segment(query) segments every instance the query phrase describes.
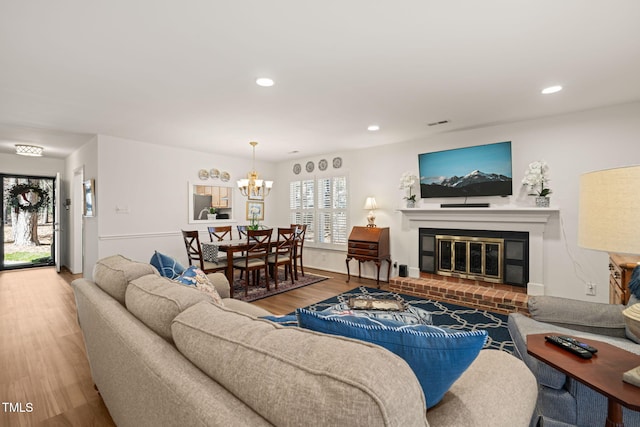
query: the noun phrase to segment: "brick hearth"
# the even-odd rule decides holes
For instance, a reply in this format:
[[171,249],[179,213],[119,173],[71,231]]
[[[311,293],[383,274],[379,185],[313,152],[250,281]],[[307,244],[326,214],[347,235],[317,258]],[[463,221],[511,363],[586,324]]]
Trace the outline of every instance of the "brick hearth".
[[396,292],[466,306],[483,309],[494,312],[506,314],[516,312],[528,314],[526,289],[502,284],[496,284],[452,277],[448,277],[425,273],[421,273],[421,278],[393,277],[389,280],[389,291]]

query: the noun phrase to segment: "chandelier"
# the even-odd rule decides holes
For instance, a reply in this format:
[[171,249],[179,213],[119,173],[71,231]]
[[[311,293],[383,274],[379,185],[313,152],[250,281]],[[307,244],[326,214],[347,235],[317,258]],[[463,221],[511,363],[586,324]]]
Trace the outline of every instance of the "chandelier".
[[260,198],[266,197],[269,193],[273,185],[273,181],[265,181],[261,179],[258,179],[258,174],[255,169],[255,148],[258,143],[254,141],[249,143],[253,148],[253,162],[252,171],[247,174],[248,178],[238,180],[237,182],[238,188],[243,196],[251,198],[253,197]]

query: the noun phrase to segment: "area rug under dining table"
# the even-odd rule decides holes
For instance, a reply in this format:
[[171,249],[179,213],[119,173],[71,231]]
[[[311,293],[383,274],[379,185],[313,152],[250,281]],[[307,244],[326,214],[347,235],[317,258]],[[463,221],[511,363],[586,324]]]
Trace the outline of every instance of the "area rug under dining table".
[[270,278],[269,283],[270,289],[268,292],[266,288],[264,275],[261,275],[258,286],[250,286],[245,297],[245,280],[239,278],[237,273],[234,279],[234,298],[243,301],[250,302],[306,286],[323,281],[329,277],[307,273],[303,276],[299,272],[298,279],[293,282],[290,275],[286,281],[283,269],[278,269],[278,289],[275,288],[275,282]]
[[489,336],[484,348],[501,350],[512,354],[514,350],[514,345],[507,328],[507,315],[494,313],[484,310],[465,307],[449,303],[427,299],[361,286],[331,298],[311,305],[305,308],[311,311],[321,311],[341,303],[348,302],[350,298],[394,299],[408,306],[414,306],[430,313],[433,325],[454,329],[471,331],[481,329],[487,330]]

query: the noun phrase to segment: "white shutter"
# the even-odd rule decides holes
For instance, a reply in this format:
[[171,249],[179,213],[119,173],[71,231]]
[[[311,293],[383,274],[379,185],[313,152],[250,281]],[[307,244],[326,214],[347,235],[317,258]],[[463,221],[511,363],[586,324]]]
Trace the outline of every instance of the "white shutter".
[[313,180],[294,181],[290,183],[290,215],[291,223],[307,224],[307,229],[305,237],[305,242],[313,242],[323,245],[334,245],[345,246],[348,240],[347,231],[348,188],[346,176],[324,177]]

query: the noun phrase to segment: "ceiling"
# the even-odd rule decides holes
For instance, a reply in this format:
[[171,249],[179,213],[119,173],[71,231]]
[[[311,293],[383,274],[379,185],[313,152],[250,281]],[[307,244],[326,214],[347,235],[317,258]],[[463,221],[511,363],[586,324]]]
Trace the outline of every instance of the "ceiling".
[[[64,158],[96,133],[220,154],[250,157],[249,141],[258,140],[257,157],[275,161],[412,140],[436,133],[547,116],[640,100],[640,1],[634,0],[585,1],[581,0],[463,0],[345,1],[255,0],[233,1],[198,0],[170,1],[146,0],[113,0],[93,3],[81,0],[1,1],[0,6],[0,152],[13,152],[16,141],[43,145],[46,156]],[[564,85],[563,92],[541,96],[540,89],[555,84]],[[275,80],[274,87],[257,87],[255,79],[264,75]],[[371,123],[381,126],[378,132],[366,131]],[[428,123],[449,120],[448,124],[429,127]]]

